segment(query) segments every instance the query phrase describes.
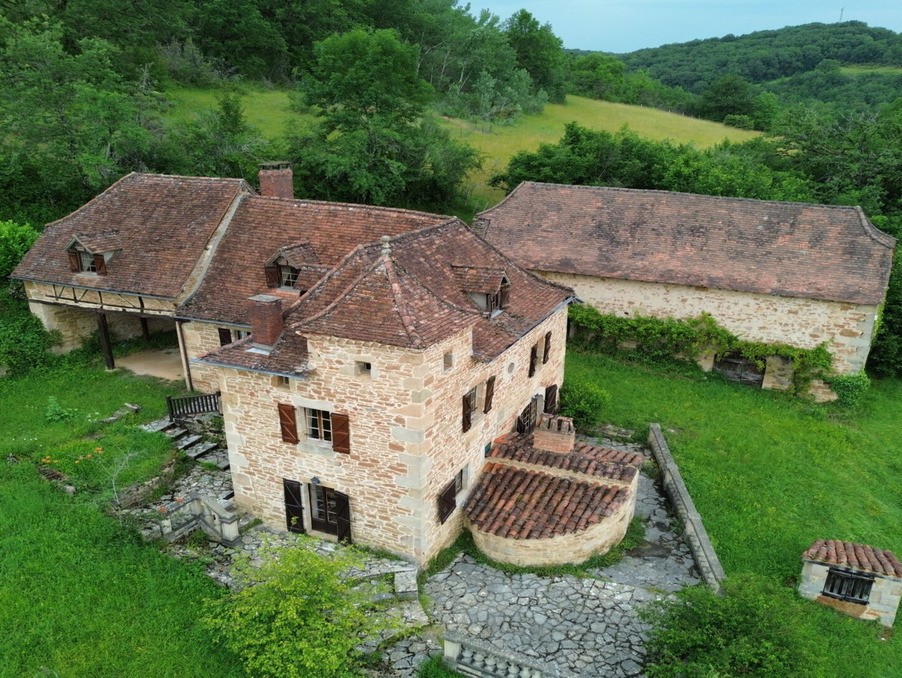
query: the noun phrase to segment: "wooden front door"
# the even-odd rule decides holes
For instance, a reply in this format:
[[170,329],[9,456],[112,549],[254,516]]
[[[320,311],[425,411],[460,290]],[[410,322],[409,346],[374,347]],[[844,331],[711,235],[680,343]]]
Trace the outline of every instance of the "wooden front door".
[[300,482],[291,480],[283,479],[283,484],[286,513],[287,528],[290,532],[301,533],[305,533],[304,524],[303,509],[302,490]]
[[350,506],[349,497],[333,489],[318,485],[310,485],[312,512],[312,529],[335,535],[342,541],[351,542],[350,524]]

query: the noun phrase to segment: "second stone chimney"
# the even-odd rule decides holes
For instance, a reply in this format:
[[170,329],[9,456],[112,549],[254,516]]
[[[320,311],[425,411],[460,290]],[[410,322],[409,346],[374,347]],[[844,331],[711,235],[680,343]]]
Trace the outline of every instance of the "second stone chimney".
[[282,315],[282,302],[280,298],[274,295],[261,294],[250,297],[253,304],[251,311],[251,328],[253,343],[265,347],[272,348],[278,340],[284,328],[284,323]]
[[259,175],[260,192],[262,196],[294,199],[293,174],[290,163],[283,161],[260,163]]
[[572,451],[575,441],[575,430],[573,426],[572,419],[565,417],[542,415],[539,419],[534,430],[533,446],[538,449],[556,453],[565,454]]

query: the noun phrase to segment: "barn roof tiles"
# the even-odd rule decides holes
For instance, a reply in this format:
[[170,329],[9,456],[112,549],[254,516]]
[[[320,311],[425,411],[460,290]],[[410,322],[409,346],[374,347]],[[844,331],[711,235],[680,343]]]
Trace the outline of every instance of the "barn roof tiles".
[[509,254],[517,263],[532,270],[572,274],[873,305],[881,304],[888,283],[895,240],[873,227],[860,208],[707,196],[675,192],[523,182],[498,205],[478,215],[475,227],[493,244]]
[[902,564],[891,551],[876,548],[868,545],[834,540],[817,540],[806,550],[802,557],[805,560],[898,578],[902,578]]

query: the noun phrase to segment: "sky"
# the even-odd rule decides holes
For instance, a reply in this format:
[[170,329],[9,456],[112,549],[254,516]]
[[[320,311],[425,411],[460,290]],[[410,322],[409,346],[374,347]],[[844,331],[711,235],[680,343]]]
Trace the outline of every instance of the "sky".
[[619,53],[671,43],[722,36],[729,34],[740,35],[756,31],[815,22],[828,23],[852,20],[862,21],[873,27],[883,27],[902,33],[902,4],[897,0],[567,0],[471,0],[469,4],[474,15],[484,8],[505,19],[520,9],[526,9],[543,23],[550,23],[556,35],[562,38],[565,47]]

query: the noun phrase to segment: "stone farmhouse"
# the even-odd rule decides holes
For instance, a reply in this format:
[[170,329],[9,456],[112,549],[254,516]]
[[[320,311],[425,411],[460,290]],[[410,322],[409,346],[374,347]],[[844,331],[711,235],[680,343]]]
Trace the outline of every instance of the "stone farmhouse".
[[[295,531],[311,531],[390,550],[424,563],[454,539],[465,519],[462,507],[496,439],[517,429],[525,436],[555,408],[563,376],[567,310],[573,291],[524,271],[456,218],[392,209],[291,199],[291,171],[279,165],[261,170],[261,195],[241,180],[130,174],[69,216],[49,225],[12,275],[24,281],[32,311],[72,347],[98,328],[109,368],[114,365],[109,338],[176,328],[189,386],[204,391],[220,390],[236,502],[271,524]],[[630,504],[620,484],[611,492],[596,492],[602,508],[581,507],[596,517]]]
[[[475,229],[519,264],[549,280],[573,287],[579,298],[607,315],[687,318],[709,313],[719,324],[745,340],[812,348],[826,341],[836,374],[853,374],[864,368],[889,279],[895,240],[874,227],[859,208],[727,198],[658,191],[523,182],[500,204],[477,215]],[[702,362],[705,369],[716,367],[768,388],[786,388],[792,378],[787,365],[777,357],[770,358],[764,371],[733,356],[708,356]]]

